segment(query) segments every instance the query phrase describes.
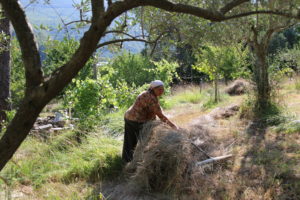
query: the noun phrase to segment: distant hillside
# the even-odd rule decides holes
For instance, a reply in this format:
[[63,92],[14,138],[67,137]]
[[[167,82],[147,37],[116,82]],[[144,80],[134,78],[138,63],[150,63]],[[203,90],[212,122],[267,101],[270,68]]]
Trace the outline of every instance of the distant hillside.
[[[30,0],[19,0],[24,8],[30,22],[35,27],[35,31],[37,36],[40,43],[44,40],[49,36],[54,39],[60,40],[66,36],[64,31],[58,32],[56,28],[60,25],[62,25],[62,19],[66,23],[79,19],[79,14],[77,10],[73,6],[73,2],[78,2],[78,0],[50,0],[50,5],[43,3],[43,0],[38,1],[32,4],[29,4]],[[138,42],[128,42],[124,44],[124,48],[129,51],[133,53],[137,53],[141,51],[144,47],[144,43]],[[75,27],[69,29],[69,33],[71,36],[80,39],[83,33],[78,32]],[[36,29],[42,25],[48,27],[53,30],[47,31],[43,31]],[[102,55],[105,57],[114,57],[107,49],[104,50]]]

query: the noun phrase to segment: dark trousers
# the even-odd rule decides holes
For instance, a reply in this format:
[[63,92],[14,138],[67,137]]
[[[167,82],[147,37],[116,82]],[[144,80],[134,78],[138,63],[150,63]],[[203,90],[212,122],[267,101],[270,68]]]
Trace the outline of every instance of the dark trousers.
[[137,122],[125,119],[125,130],[123,148],[122,157],[123,161],[128,162],[130,162],[133,158],[133,154],[139,138],[140,132],[142,128],[144,123]]

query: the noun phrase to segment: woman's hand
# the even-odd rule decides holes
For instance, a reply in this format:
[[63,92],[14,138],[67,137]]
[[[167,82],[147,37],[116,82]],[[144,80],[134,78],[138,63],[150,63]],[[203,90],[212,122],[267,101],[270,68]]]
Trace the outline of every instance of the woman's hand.
[[179,127],[175,124],[174,123],[171,127],[176,130],[179,130]]

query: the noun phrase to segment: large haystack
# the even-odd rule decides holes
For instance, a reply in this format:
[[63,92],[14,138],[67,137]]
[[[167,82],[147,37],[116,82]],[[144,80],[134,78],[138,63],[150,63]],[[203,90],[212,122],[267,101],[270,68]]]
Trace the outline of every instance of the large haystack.
[[240,79],[236,80],[229,86],[229,87],[225,89],[225,92],[228,93],[228,94],[233,96],[234,95],[240,95],[246,93],[246,92],[249,88],[249,84],[246,80]]
[[183,134],[179,131],[175,131],[163,125],[157,125],[155,126],[148,124],[143,132],[143,137],[137,148],[134,155],[134,159],[127,168],[131,170],[133,183],[145,190],[167,193],[171,193],[180,189],[187,173],[189,169],[189,165],[191,160],[191,146],[186,134]]
[[110,192],[109,199],[122,200],[143,199],[147,200],[158,199],[178,199],[179,196],[185,196],[184,199],[197,199],[192,196],[200,192],[204,175],[207,169],[212,171],[216,168],[208,167],[196,167],[196,162],[204,160],[208,158],[199,148],[211,155],[220,154],[220,150],[209,135],[209,131],[202,126],[196,125],[191,127],[190,130],[174,130],[159,122],[147,124],[142,132],[141,137],[134,154],[133,161],[126,166],[125,171],[129,176],[128,184],[124,184],[118,185],[114,190]]

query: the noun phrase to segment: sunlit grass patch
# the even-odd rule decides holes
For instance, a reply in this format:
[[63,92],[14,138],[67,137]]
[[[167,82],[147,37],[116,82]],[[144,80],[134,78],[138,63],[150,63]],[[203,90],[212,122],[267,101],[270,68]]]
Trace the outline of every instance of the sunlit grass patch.
[[9,184],[13,185],[20,184],[30,185],[36,188],[38,188],[50,181],[61,182],[70,182],[82,179],[89,181],[97,181],[111,175],[116,175],[121,171],[122,163],[120,156],[121,148],[121,142],[110,137],[99,134],[91,134],[82,138],[78,144],[77,139],[76,132],[67,132],[50,141],[43,142],[34,138],[30,138],[22,145],[21,149],[8,164],[0,174],[0,176],[8,180]]
[[300,78],[298,77],[295,82],[295,88],[299,93],[300,91]]
[[195,104],[199,103],[205,100],[207,97],[208,96],[205,90],[200,92],[200,88],[196,86],[190,86],[183,89],[184,88],[179,88],[171,95],[164,98],[163,103],[163,107],[167,109],[170,109],[180,104],[190,103]]
[[275,126],[275,131],[278,133],[284,133],[289,134],[296,133],[300,133],[300,120],[293,120],[295,121],[291,121],[284,123],[281,124],[276,127]]
[[65,156],[61,159],[66,165],[66,169],[57,172],[60,174],[63,181],[66,182],[74,181],[80,179],[88,180],[94,182],[102,179],[109,176],[117,175],[121,171],[122,165],[122,161],[120,156],[121,146],[121,142],[111,138],[107,138],[97,137],[91,136],[87,141],[82,144],[80,148],[74,148]]
[[114,112],[110,113],[103,117],[103,118],[100,123],[101,128],[104,132],[106,134],[112,136],[119,136],[123,134],[124,132],[124,113],[125,113],[127,108],[125,109],[126,108],[122,109],[121,109],[116,112]]

